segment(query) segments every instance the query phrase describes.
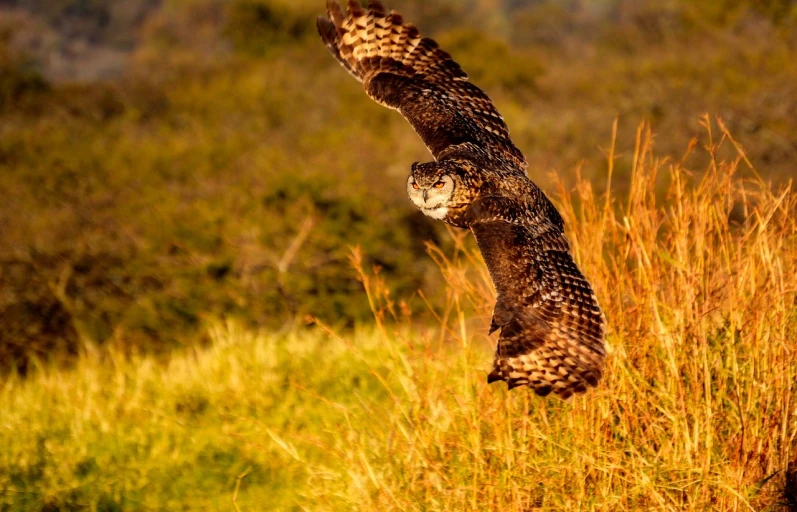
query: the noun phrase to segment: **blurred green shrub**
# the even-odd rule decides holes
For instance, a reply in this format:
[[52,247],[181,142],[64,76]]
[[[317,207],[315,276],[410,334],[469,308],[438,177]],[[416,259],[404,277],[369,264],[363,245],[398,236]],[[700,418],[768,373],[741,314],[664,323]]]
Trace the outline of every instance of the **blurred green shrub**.
[[[394,298],[412,297],[419,287],[434,301],[436,275],[423,243],[445,243],[444,228],[417,213],[405,198],[404,181],[411,161],[431,158],[401,116],[372,103],[315,38],[314,19],[324,7],[315,0],[195,0],[191,2],[165,2],[142,20],[115,25],[117,6],[97,37],[104,38],[111,26],[136,26],[136,46],[128,74],[113,82],[47,85],[32,63],[0,42],[0,362],[25,369],[31,354],[43,359],[110,342],[130,351],[156,351],[194,341],[208,318],[234,316],[253,326],[290,329],[310,313],[328,323],[350,326],[370,313],[349,261],[349,246],[361,245],[368,264],[380,267]],[[709,11],[723,2],[688,7],[685,3],[609,2],[604,12],[591,2],[508,2],[518,9],[493,10],[486,29],[460,3],[409,1],[391,4],[435,38],[493,98],[530,162],[530,175],[545,188],[545,171],[554,167],[564,173],[577,165],[595,179],[597,192],[606,175],[599,148],[610,141],[612,119],[619,115],[619,134],[613,185],[627,187],[634,129],[641,119],[652,120],[661,153],[678,154],[700,132],[696,116],[705,111],[722,114],[731,131],[749,144],[746,155],[772,175],[792,175],[797,151],[797,130],[788,120],[797,116],[795,37],[787,28],[790,2],[750,3],[723,24]],[[68,0],[38,6],[54,11],[53,21],[76,15]],[[88,21],[102,24],[102,3],[89,2]],[[148,0],[129,6],[130,13],[145,12]],[[490,11],[491,2],[479,2],[481,14]]]
[[228,8],[224,34],[233,44],[236,50],[253,55],[259,55],[282,48],[287,44],[294,44],[298,41],[308,39],[308,36],[316,37],[316,29],[313,20],[319,8],[300,10],[276,2],[264,0],[235,0]]
[[[403,182],[410,163],[403,164],[399,177],[387,187],[382,169],[394,160],[389,152],[361,154],[351,141],[360,138],[364,147],[390,147],[390,134],[378,130],[385,118],[371,117],[362,95],[341,95],[340,105],[329,105],[330,96],[285,92],[308,79],[314,70],[293,66],[289,56],[275,55],[267,59],[228,61],[224,71],[195,69],[174,82],[154,88],[138,78],[112,84],[60,85],[38,96],[37,102],[8,111],[0,124],[0,198],[0,361],[25,371],[31,355],[44,359],[77,353],[82,347],[111,343],[124,350],[156,352],[195,340],[205,320],[234,316],[249,324],[275,329],[292,326],[309,313],[333,325],[351,325],[371,314],[349,259],[351,246],[361,245],[370,265],[379,266],[395,294],[409,297],[422,285],[430,262],[425,257],[425,240],[437,241],[439,229],[403,200]],[[338,109],[355,113],[342,122],[336,121]],[[333,73],[344,84],[349,77]]]
[[456,59],[469,75],[470,79],[484,88],[502,87],[509,90],[518,91],[533,90],[536,80],[542,73],[543,69],[533,56],[516,48],[512,48],[508,43],[493,36],[476,30],[460,28],[443,34],[438,43]]
[[762,16],[776,24],[789,24],[797,21],[797,2],[790,0],[710,0],[699,2],[690,2],[686,0],[679,0],[678,5],[687,15],[692,22],[698,18],[702,21],[722,25],[737,24],[743,20],[751,18],[751,14]]
[[8,41],[11,35],[9,31],[0,27],[0,112],[4,109],[18,103],[26,98],[48,90],[49,86],[44,78],[37,68],[35,62],[23,55],[15,55],[8,49]]

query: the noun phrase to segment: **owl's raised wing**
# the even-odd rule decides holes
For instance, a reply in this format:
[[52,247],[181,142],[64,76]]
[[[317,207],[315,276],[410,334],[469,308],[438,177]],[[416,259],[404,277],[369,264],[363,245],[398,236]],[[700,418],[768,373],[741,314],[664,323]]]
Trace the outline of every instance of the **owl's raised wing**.
[[542,397],[552,392],[563,398],[586,391],[588,387],[596,385],[601,376],[605,354],[604,343],[605,320],[592,289],[572,259],[567,241],[559,225],[547,222],[529,225],[507,216],[507,212],[517,208],[510,199],[489,197],[472,202],[466,214],[497,291],[497,299],[490,331],[501,330],[496,352],[494,368],[488,377],[488,383],[504,379],[510,388],[526,384]]
[[480,89],[468,81],[467,75],[454,60],[430,38],[422,38],[414,25],[404,22],[401,16],[394,11],[387,12],[380,2],[371,0],[365,10],[357,0],[348,0],[346,13],[337,1],[327,0],[327,17],[320,16],[317,20],[318,30],[328,49],[345,68],[362,83],[368,95],[380,104],[399,111],[410,123],[436,159],[440,159],[463,145],[474,146],[487,155],[509,163],[520,171],[525,171],[527,164],[523,154],[512,144],[506,124],[488,96]]

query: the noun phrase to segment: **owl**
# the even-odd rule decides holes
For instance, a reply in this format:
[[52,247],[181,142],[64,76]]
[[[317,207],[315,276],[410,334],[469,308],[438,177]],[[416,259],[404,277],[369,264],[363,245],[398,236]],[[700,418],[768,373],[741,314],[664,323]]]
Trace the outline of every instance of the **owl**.
[[511,141],[505,121],[484,91],[469,82],[467,74],[434,40],[421,37],[418,29],[393,11],[387,11],[379,1],[370,1],[366,9],[356,0],[349,0],[345,11],[338,2],[329,0],[326,15],[318,17],[317,29],[328,50],[351,75],[361,82],[368,97],[400,113],[412,126],[435,158],[430,162],[413,164],[405,186],[410,199],[425,216],[472,231],[496,289],[496,300],[489,333],[499,332],[492,371],[487,375],[487,382],[505,381],[510,389],[526,385],[539,395],[555,394],[564,399],[596,386],[602,375],[605,355],[605,319],[591,286],[573,260],[561,216],[545,194],[527,177],[527,160]]

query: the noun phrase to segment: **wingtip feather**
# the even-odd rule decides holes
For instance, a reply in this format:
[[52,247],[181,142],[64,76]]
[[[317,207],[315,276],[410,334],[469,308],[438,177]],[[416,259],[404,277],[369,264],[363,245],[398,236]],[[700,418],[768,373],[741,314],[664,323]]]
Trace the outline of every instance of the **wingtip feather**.
[[327,15],[330,21],[337,27],[341,27],[345,23],[346,17],[343,9],[339,2],[335,0],[327,0]]
[[356,18],[364,15],[364,11],[361,4],[359,0],[347,0],[347,10],[349,17]]
[[316,23],[319,34],[327,46],[333,45],[337,36],[337,31],[335,25],[328,17],[322,16],[318,16],[316,19]]
[[380,16],[384,16],[386,13],[386,9],[382,3],[378,0],[369,0],[368,5],[368,10],[376,15]]
[[487,383],[490,384],[498,381],[502,381],[504,380],[503,376],[500,371],[496,368],[487,376]]

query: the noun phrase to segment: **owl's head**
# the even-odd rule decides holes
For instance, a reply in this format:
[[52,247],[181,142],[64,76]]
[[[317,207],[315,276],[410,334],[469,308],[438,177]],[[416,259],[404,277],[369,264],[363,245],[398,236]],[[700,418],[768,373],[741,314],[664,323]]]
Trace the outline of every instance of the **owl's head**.
[[410,198],[417,207],[425,214],[433,218],[442,219],[446,215],[456,188],[461,182],[461,169],[453,162],[441,161],[443,162],[416,163],[412,165],[412,169],[407,181],[407,191]]

